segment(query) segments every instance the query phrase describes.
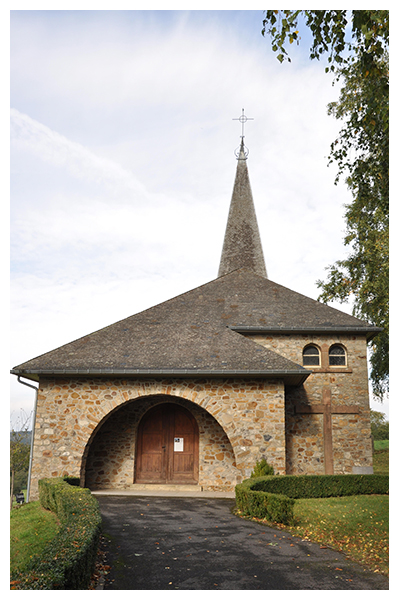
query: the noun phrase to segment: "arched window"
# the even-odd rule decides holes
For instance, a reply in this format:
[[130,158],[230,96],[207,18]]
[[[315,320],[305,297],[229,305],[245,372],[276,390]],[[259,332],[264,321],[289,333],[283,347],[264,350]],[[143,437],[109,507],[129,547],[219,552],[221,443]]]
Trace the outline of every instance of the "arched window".
[[303,351],[303,365],[306,366],[320,366],[320,353],[319,349],[315,346],[314,345],[310,345],[306,347],[305,347]]
[[340,345],[336,344],[331,346],[329,350],[329,366],[346,366],[346,354],[345,349]]

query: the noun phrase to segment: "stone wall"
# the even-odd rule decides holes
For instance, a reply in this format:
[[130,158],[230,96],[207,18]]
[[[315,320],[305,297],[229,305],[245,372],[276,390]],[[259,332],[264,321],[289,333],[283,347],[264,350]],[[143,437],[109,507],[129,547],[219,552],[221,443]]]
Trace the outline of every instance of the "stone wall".
[[[134,471],[134,440],[136,423],[140,413],[161,397],[184,402],[194,414],[200,427],[200,485],[207,489],[224,489],[249,476],[256,461],[265,457],[278,473],[285,474],[285,427],[284,386],[282,381],[223,380],[219,379],[200,380],[156,380],[86,379],[64,380],[42,378],[39,387],[33,455],[31,490],[31,499],[37,498],[38,478],[68,475],[85,477],[87,458],[90,469],[89,477],[94,478],[94,452],[90,458],[90,445],[95,444],[99,453],[107,438],[109,444],[113,430],[120,443],[113,442],[113,458],[105,469],[121,487],[128,485]],[[121,433],[116,428],[120,407],[134,406]],[[101,435],[96,442],[96,433]]]
[[[249,476],[257,460],[265,458],[279,474],[324,473],[323,414],[299,414],[298,408],[321,404],[326,389],[331,397],[331,407],[356,405],[358,414],[332,414],[333,469],[335,473],[350,473],[357,469],[366,472],[372,468],[372,451],[369,412],[366,341],[360,336],[328,336],[284,335],[264,336],[254,335],[251,339],[301,365],[305,345],[312,343],[321,348],[321,367],[306,367],[313,372],[302,386],[285,388],[282,381],[212,379],[202,380],[164,379],[80,379],[66,380],[44,378],[40,381],[34,442],[31,489],[31,499],[37,498],[37,483],[39,478],[66,475],[81,476],[82,483],[87,475],[89,485],[127,487],[133,482],[137,425],[143,413],[155,403],[167,400],[180,403],[191,411],[198,423],[200,434],[199,483],[206,489],[233,489],[236,483]],[[346,367],[329,367],[328,362],[328,348],[335,343],[341,344],[347,351]]]
[[[330,390],[332,407],[356,405],[358,409],[358,414],[336,414],[332,416],[333,462],[334,473],[349,473],[362,471],[370,472],[372,465],[372,448],[370,422],[367,363],[367,344],[364,336],[350,336],[346,335],[326,336],[294,335],[267,336],[251,335],[251,339],[302,366],[302,353],[305,346],[314,343],[321,351],[321,365],[317,367],[304,367],[312,372],[303,385],[299,387],[286,389],[286,448],[287,474],[324,474],[323,419],[322,414],[297,414],[295,408],[323,403],[323,390]],[[328,350],[334,344],[340,344],[346,350],[347,362],[346,367],[331,367],[328,363]]]
[[91,489],[120,488],[128,488],[134,481],[137,433],[139,421],[148,409],[162,402],[174,402],[189,410],[196,419],[199,429],[199,484],[205,489],[232,490],[241,474],[236,467],[234,452],[226,434],[214,418],[202,408],[188,401],[178,398],[157,396],[128,402],[110,416],[95,435],[89,448],[86,466],[86,480],[85,485]]

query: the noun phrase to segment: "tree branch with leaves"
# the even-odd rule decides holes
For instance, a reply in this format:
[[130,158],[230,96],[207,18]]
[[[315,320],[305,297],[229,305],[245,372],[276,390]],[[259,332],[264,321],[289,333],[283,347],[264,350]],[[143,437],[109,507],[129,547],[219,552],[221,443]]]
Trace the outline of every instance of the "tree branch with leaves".
[[389,129],[389,70],[388,57],[389,35],[389,12],[373,10],[340,11],[336,10],[311,11],[267,10],[265,14],[262,33],[271,36],[272,48],[280,62],[291,61],[286,46],[300,40],[300,28],[305,27],[311,31],[313,41],[309,51],[310,58],[319,60],[326,52],[327,64],[324,71],[336,73],[335,85],[338,81],[342,85],[338,101],[328,104],[328,114],[343,122],[343,126],[330,148],[329,164],[335,163],[338,167],[336,184],[343,176],[353,198],[352,202],[345,206],[346,231],[343,244],[348,248],[348,255],[328,267],[327,281],[318,281],[317,285],[322,291],[319,300],[326,302],[336,300],[342,302],[353,300],[354,315],[384,329],[371,343],[371,378],[374,394],[381,399],[388,390],[389,382]]
[[26,416],[21,410],[21,415],[18,419],[17,426],[12,428],[10,434],[10,511],[12,508],[13,497],[14,491],[16,474],[22,472],[27,474],[29,466],[30,449],[29,438],[29,425],[31,420],[31,416]]

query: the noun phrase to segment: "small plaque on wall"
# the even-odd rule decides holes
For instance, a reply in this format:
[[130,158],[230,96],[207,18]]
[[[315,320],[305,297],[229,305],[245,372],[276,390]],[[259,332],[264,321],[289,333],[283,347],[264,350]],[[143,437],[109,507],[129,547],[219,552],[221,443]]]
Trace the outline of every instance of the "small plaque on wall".
[[184,442],[183,438],[175,437],[174,440],[174,451],[177,452],[183,452]]

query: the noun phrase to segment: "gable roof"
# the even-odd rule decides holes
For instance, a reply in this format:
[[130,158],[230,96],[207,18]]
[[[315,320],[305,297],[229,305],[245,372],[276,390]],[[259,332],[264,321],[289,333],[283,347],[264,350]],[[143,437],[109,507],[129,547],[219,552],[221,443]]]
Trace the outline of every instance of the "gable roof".
[[17,375],[33,378],[43,375],[105,375],[110,374],[138,376],[148,375],[199,376],[249,376],[278,377],[290,384],[300,384],[311,372],[243,336],[238,332],[329,332],[334,331],[363,333],[367,337],[380,331],[365,322],[292,291],[248,270],[240,269],[144,311],[97,331],[15,367],[11,372]]

